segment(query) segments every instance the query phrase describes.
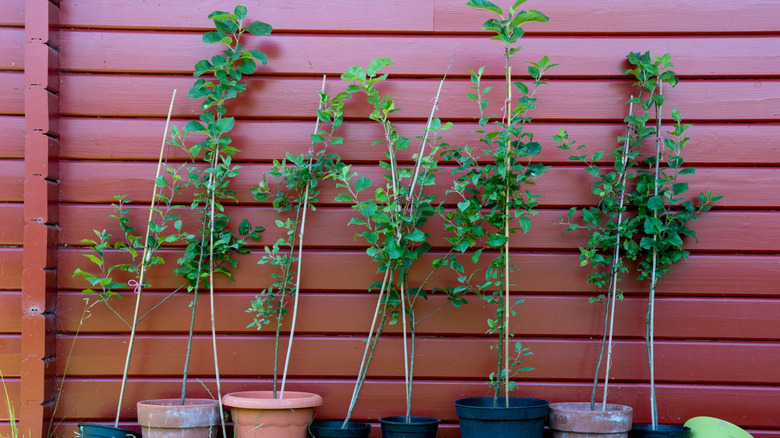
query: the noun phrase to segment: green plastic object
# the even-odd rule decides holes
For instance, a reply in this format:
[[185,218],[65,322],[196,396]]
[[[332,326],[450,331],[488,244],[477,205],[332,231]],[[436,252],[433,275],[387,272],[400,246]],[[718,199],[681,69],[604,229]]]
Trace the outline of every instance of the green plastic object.
[[702,417],[690,418],[685,424],[685,426],[691,428],[691,438],[754,438],[741,428],[724,420],[711,417]]

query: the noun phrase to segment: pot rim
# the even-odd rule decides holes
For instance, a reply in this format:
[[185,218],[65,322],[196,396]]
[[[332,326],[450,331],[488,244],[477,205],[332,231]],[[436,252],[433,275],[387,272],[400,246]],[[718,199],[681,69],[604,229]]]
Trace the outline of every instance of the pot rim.
[[313,393],[290,391],[284,391],[285,399],[273,399],[273,391],[241,391],[226,394],[223,398],[223,405],[234,408],[257,409],[291,409],[312,408],[321,406],[323,403],[321,396]]

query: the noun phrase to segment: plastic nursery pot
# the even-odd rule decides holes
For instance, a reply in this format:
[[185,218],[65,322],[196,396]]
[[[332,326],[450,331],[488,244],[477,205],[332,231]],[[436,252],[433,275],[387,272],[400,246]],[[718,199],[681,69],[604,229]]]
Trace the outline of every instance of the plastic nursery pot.
[[120,428],[98,424],[85,423],[78,424],[79,430],[78,435],[82,438],[141,438],[141,434],[139,433]]
[[672,425],[658,425],[657,429],[653,430],[651,424],[634,424],[629,436],[631,438],[691,438],[691,429],[688,427]]
[[632,419],[633,409],[628,406],[612,404],[607,404],[604,410],[591,410],[589,401],[580,403],[554,403],[550,405],[549,424],[553,438],[580,438],[585,436],[593,438],[627,438],[632,425]]
[[359,422],[349,422],[346,428],[342,429],[343,421],[313,421],[309,428],[310,436],[314,438],[366,438],[370,435],[371,426],[370,424]]
[[223,405],[230,408],[234,426],[234,436],[244,438],[306,438],[308,434],[308,426],[314,416],[314,408],[322,405],[322,399],[319,395],[310,393],[285,391],[283,399],[273,399],[273,391],[247,391],[227,394],[223,398]]
[[141,427],[143,438],[216,438],[219,430],[220,418],[218,405],[215,399],[185,399],[183,406],[178,399],[157,399],[137,402],[138,423]]
[[440,420],[436,418],[426,417],[418,417],[414,416],[410,417],[410,422],[406,422],[406,416],[395,416],[391,417],[384,417],[379,419],[383,438],[436,438]]
[[509,397],[509,407],[493,407],[493,397],[473,397],[455,401],[456,411],[459,418],[460,429],[462,438],[481,438],[485,437],[498,438],[518,437],[533,438],[542,438],[545,419],[548,413],[549,402],[545,400],[520,397]]
[[691,438],[753,438],[750,434],[741,428],[724,420],[711,417],[699,416],[690,419],[683,425],[691,429]]

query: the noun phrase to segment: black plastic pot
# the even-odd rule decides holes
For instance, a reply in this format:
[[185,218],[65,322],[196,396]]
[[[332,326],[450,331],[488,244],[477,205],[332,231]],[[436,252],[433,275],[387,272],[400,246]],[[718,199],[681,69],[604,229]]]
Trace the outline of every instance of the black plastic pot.
[[549,402],[545,400],[521,397],[509,397],[509,407],[493,407],[493,397],[473,397],[455,401],[456,411],[459,418],[461,438],[481,438],[485,437],[498,438],[520,437],[529,438],[541,438],[543,435],[545,419],[548,414]]
[[99,424],[81,423],[78,425],[79,429],[79,434],[80,438],[141,438],[142,434],[124,429]]
[[634,424],[629,434],[630,438],[691,438],[691,429],[683,426],[659,425],[657,430],[653,430],[651,424]]
[[414,416],[410,418],[410,422],[406,422],[406,416],[395,416],[391,417],[384,417],[379,419],[383,438],[436,438],[440,420],[436,418]]
[[341,428],[343,421],[313,421],[309,428],[309,435],[315,438],[367,438],[370,433],[371,425],[366,423],[356,422],[349,422],[346,429]]

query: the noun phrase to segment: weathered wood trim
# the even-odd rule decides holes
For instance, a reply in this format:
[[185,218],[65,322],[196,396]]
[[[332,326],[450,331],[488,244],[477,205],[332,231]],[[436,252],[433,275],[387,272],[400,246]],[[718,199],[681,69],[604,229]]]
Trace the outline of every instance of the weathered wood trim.
[[59,123],[59,7],[56,2],[45,0],[26,0],[24,4],[25,16],[25,60],[24,83],[25,138],[24,153],[24,218],[21,290],[21,367],[19,425],[26,437],[39,438],[46,435],[52,415],[55,380],[56,334],[55,323],[57,246],[58,242],[57,207],[59,184],[58,149]]

